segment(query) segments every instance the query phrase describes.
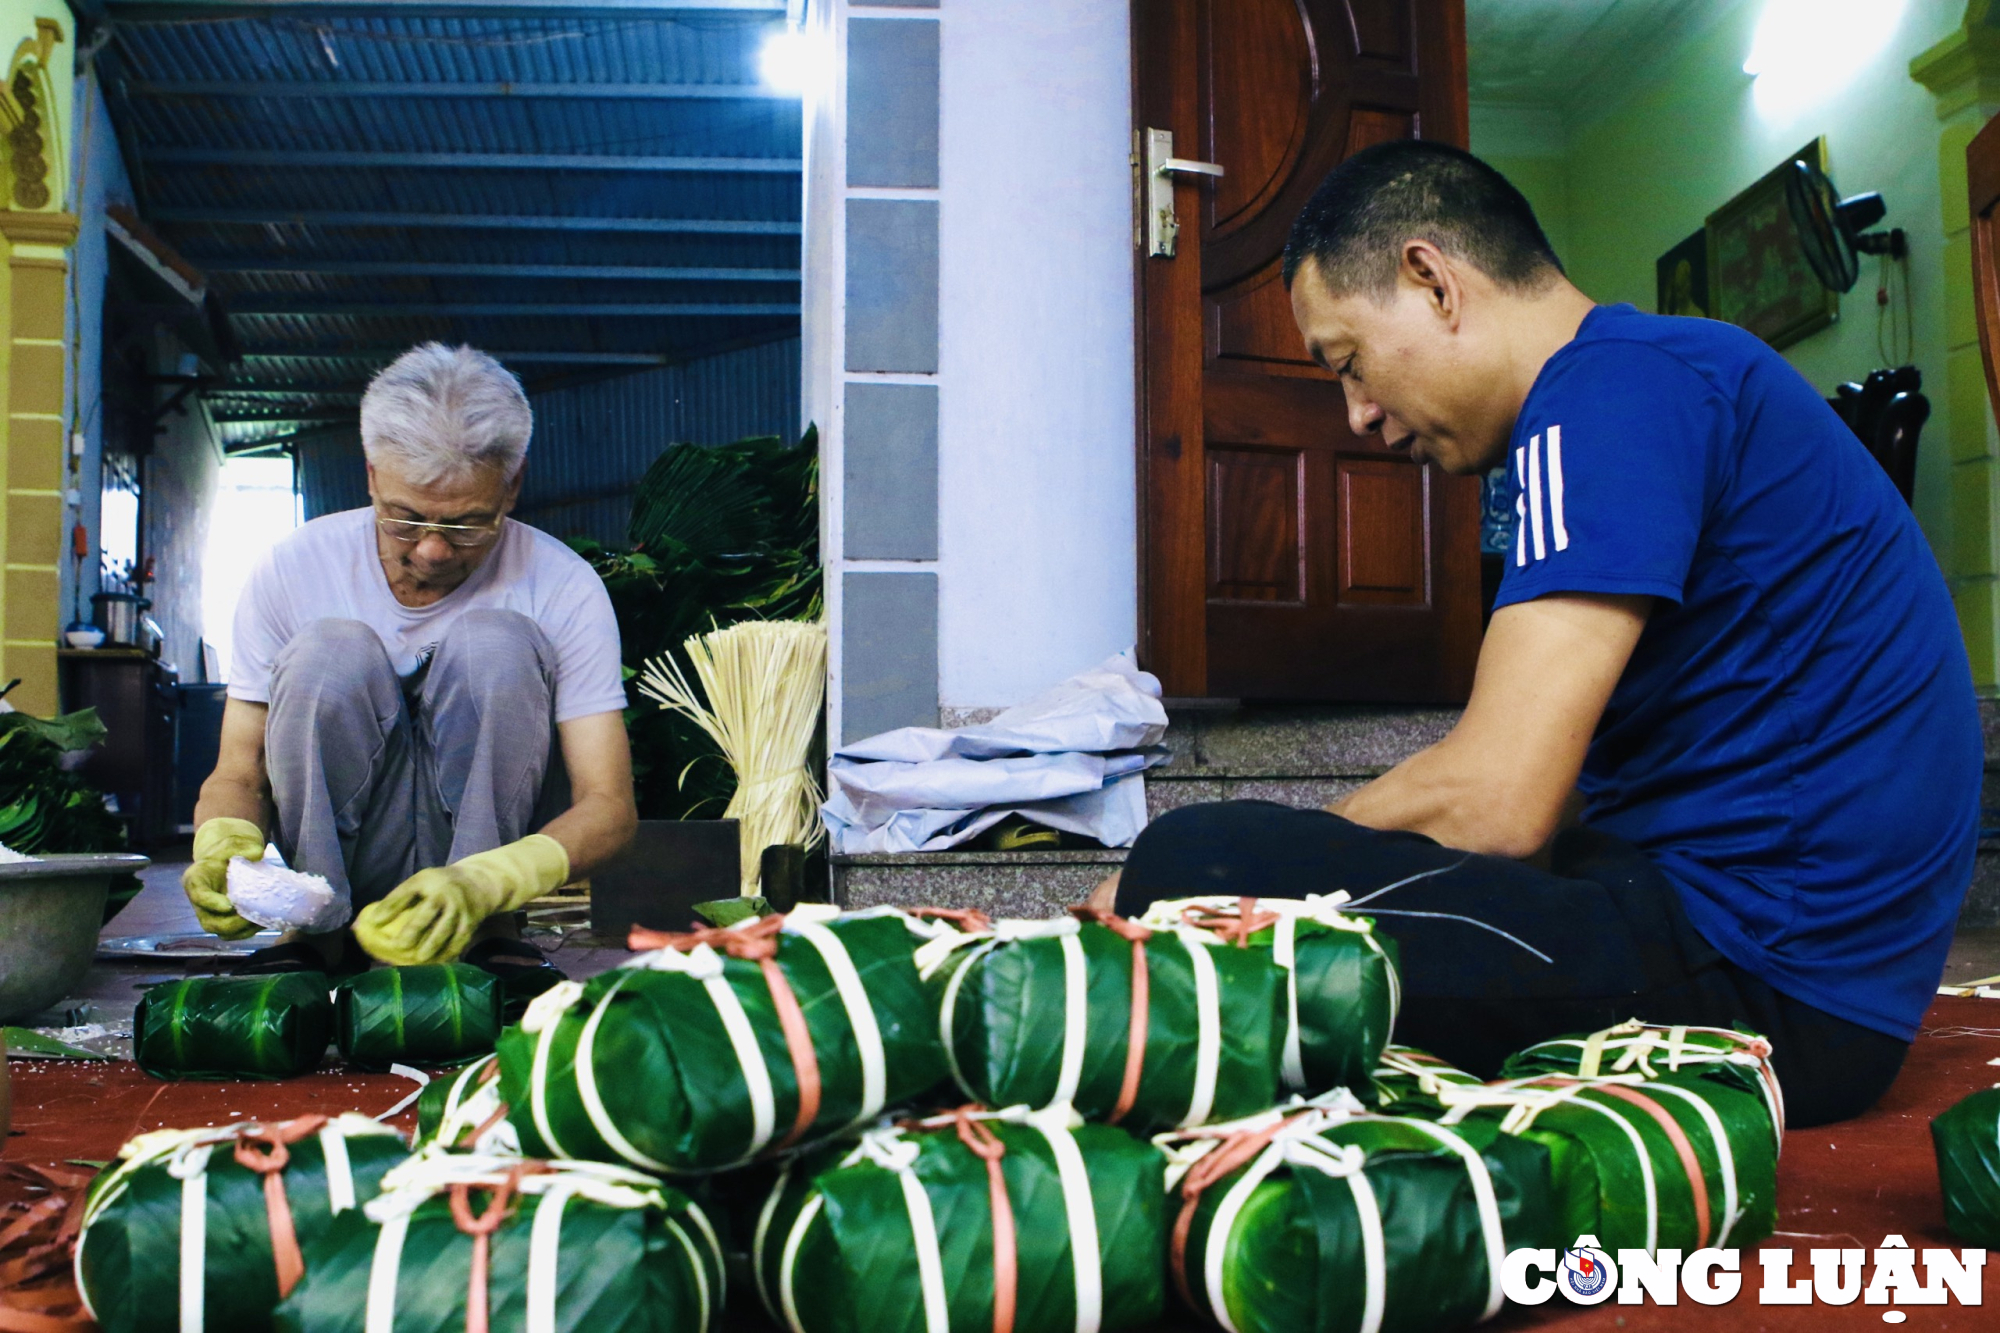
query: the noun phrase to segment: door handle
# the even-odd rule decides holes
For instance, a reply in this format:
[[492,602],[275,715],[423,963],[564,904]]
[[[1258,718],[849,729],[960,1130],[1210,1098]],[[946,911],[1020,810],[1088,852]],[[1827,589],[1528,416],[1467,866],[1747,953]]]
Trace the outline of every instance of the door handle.
[[1175,157],[1173,153],[1173,135],[1171,131],[1149,128],[1145,132],[1145,161],[1147,220],[1147,246],[1149,256],[1172,258],[1175,254],[1179,228],[1174,205],[1175,175],[1194,175],[1218,178],[1225,176],[1225,168],[1219,164]]

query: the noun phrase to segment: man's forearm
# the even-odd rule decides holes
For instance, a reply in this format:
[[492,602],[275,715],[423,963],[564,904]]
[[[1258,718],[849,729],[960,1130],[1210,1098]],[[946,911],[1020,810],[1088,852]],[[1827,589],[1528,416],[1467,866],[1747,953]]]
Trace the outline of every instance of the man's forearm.
[[215,774],[203,783],[194,812],[194,821],[197,827],[211,819],[221,817],[244,819],[268,831],[268,797],[266,791],[260,786]]
[[572,880],[587,875],[625,849],[636,830],[636,811],[631,802],[605,796],[584,794],[566,811],[538,831],[562,844],[568,855]]
[[1505,799],[1506,785],[1481,772],[1479,765],[1455,750],[1449,738],[1411,757],[1328,809],[1361,825],[1421,833],[1448,847],[1516,859],[1532,856],[1555,832],[1536,812],[1515,808]]

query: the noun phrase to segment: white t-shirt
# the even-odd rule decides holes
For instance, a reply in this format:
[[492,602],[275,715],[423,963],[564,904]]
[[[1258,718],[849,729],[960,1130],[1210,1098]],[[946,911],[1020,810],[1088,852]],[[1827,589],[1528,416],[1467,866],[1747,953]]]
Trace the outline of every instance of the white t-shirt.
[[314,619],[339,618],[364,622],[378,634],[398,675],[407,679],[428,662],[447,627],[468,609],[495,608],[517,611],[541,626],[556,651],[556,722],[625,708],[619,632],[608,594],[591,566],[560,541],[532,527],[507,519],[493,550],[466,582],[432,605],[415,609],[401,605],[391,592],[378,555],[374,509],[362,508],[316,518],[274,546],[251,574],[236,610],[228,697],[268,704],[272,663],[289,640]]

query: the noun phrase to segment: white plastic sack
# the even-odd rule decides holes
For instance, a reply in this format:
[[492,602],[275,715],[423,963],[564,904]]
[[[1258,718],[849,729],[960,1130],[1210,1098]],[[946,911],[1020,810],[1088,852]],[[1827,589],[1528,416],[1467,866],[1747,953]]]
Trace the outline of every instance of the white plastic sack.
[[1138,670],[1126,651],[975,728],[903,728],[842,747],[829,762],[830,797],[821,810],[835,853],[936,851],[967,841],[1010,815],[1021,814],[1044,826],[1095,838],[1108,846],[1129,846],[1147,821],[1142,771],[1168,758],[1158,747],[1168,725],[1157,678]]
[[240,916],[265,929],[298,929],[310,934],[327,933],[345,924],[352,914],[351,901],[346,891],[336,891],[326,878],[288,868],[282,861],[268,854],[264,861],[252,861],[240,856],[231,858],[227,871],[227,897]]

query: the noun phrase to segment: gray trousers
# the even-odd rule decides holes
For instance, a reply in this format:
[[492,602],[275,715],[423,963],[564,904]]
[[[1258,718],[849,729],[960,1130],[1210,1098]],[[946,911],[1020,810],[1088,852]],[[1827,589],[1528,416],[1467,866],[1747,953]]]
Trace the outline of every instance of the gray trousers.
[[277,814],[273,840],[292,867],[349,887],[355,909],[381,898],[413,873],[510,843],[532,832],[567,804],[567,782],[553,744],[554,651],[541,627],[517,612],[484,608],[463,614],[443,635],[426,670],[410,683],[399,679],[377,634],[362,622],[329,618],[312,622],[283,648],[274,662],[266,731],[266,763]]

